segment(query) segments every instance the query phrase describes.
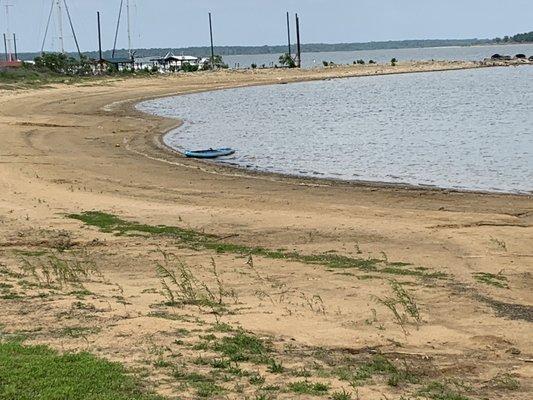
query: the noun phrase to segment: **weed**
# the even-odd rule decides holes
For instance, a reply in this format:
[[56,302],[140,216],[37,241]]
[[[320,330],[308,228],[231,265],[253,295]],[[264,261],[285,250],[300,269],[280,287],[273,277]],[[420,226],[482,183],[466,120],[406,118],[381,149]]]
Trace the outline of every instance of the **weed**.
[[229,368],[231,364],[230,360],[224,359],[214,359],[213,361],[212,359],[211,366],[215,369],[227,369]]
[[407,336],[408,332],[404,326],[412,320],[418,326],[421,322],[420,311],[413,297],[404,289],[400,283],[392,280],[390,284],[392,292],[392,296],[383,299],[379,298],[375,298],[378,302],[388,308],[393,314],[396,322],[402,329]]
[[215,343],[213,347],[214,350],[221,353],[232,361],[237,362],[250,361],[256,363],[264,363],[266,360],[266,355],[271,351],[267,345],[260,339],[254,336],[249,335],[242,331],[240,331],[232,336],[222,338],[219,342]]
[[163,289],[163,293],[166,299],[166,305],[172,306],[177,305],[181,306],[188,305],[192,305],[210,308],[213,313],[217,315],[226,311],[225,301],[225,297],[228,296],[235,298],[235,294],[224,289],[222,282],[216,268],[215,261],[212,262],[212,273],[215,278],[216,284],[216,289],[212,290],[208,285],[196,278],[187,264],[169,254],[163,252],[163,262],[157,263],[157,272],[160,278]]
[[351,400],[352,398],[352,397],[351,393],[348,392],[343,389],[341,393],[341,391],[339,391],[332,393],[331,398],[331,400]]
[[268,367],[268,371],[271,373],[276,374],[280,374],[284,372],[284,368],[282,363],[272,359],[273,360],[270,360]]
[[82,287],[82,280],[87,279],[94,274],[99,274],[96,264],[87,252],[82,251],[65,255],[53,253],[49,253],[45,256],[32,259],[26,258],[21,258],[22,270],[26,276],[32,276],[41,287],[46,287],[50,288],[56,285],[63,287],[67,285]]
[[215,395],[223,393],[224,389],[217,385],[212,377],[199,374],[194,372],[190,373],[185,373],[180,369],[175,369],[172,374],[177,380],[182,382],[195,389],[198,397],[205,398],[210,398]]
[[212,398],[213,396],[222,394],[224,391],[224,389],[218,385],[212,382],[199,382],[194,385],[194,388],[195,386],[197,396],[201,398]]
[[322,383],[314,383],[307,381],[299,381],[295,382],[289,383],[287,387],[289,391],[300,394],[317,395],[323,395],[329,392],[330,389],[330,385]]
[[501,240],[500,240],[496,238],[491,237],[490,240],[491,242],[504,251],[506,251],[508,250],[505,241]]
[[513,391],[520,389],[520,382],[509,373],[501,374],[494,377],[489,383],[490,386],[494,388],[499,389]]
[[483,272],[473,274],[474,279],[479,282],[485,284],[499,288],[509,289],[508,282],[507,284],[508,280],[501,272],[497,274]]
[[418,395],[424,397],[425,399],[438,400],[471,400],[460,392],[458,387],[452,389],[452,385],[435,381],[430,383],[418,391]]
[[216,332],[227,333],[233,332],[236,330],[232,326],[226,323],[217,323],[208,331]]
[[264,382],[265,384],[265,378],[259,374],[257,373],[253,374],[249,377],[249,382],[253,385],[262,385]]
[[88,327],[66,327],[56,332],[58,333],[56,334],[61,337],[67,336],[73,338],[82,338],[86,339],[88,335],[100,333],[101,328],[92,327],[94,328]]

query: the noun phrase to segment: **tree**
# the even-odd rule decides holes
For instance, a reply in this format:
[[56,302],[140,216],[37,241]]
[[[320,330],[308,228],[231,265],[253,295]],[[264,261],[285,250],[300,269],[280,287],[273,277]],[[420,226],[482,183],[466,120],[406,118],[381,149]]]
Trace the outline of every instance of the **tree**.
[[198,65],[193,65],[187,62],[186,62],[181,66],[181,70],[184,72],[194,72],[198,71],[199,67]]
[[93,71],[91,64],[87,57],[81,56],[79,60],[62,53],[47,53],[35,58],[35,68],[42,71],[56,73],[56,74],[72,76],[90,75]]
[[396,58],[392,58],[391,61],[391,66],[396,66],[396,65],[398,61]]
[[218,55],[215,55],[213,59],[213,63],[211,63],[211,59],[210,58],[205,61],[203,67],[204,70],[211,70],[214,65],[214,69],[227,69],[228,65],[224,62],[222,56]]
[[296,63],[292,56],[290,54],[286,53],[279,57],[279,61],[280,65],[285,66],[289,68],[296,68]]

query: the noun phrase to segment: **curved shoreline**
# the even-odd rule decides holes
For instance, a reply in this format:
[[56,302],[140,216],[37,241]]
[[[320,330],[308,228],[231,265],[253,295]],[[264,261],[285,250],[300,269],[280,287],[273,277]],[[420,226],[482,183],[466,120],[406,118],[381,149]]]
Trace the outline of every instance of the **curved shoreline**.
[[[215,167],[217,171],[212,173],[222,173],[217,169],[227,170],[232,177],[238,171],[245,177],[265,178],[301,181],[300,184],[307,184],[329,186],[336,185],[357,187],[388,188],[412,191],[431,191],[445,193],[458,193],[482,195],[495,195],[529,197],[533,197],[533,190],[515,192],[503,190],[489,190],[443,187],[436,185],[413,184],[402,182],[391,182],[375,180],[344,179],[329,177],[313,177],[290,173],[276,172],[263,170],[258,167],[252,168],[234,164],[220,163],[214,160],[200,160],[196,159],[192,162],[211,168]],[[184,158],[182,153],[166,143],[165,138],[182,126],[183,120],[179,117],[164,117],[154,113],[143,111],[138,108],[139,104],[159,99],[174,98],[194,94],[218,91],[222,91],[261,86],[273,86],[279,84],[290,84],[335,79],[345,79],[374,76],[399,75],[415,73],[426,73],[456,71],[482,68],[503,67],[508,65],[483,65],[474,62],[474,66],[450,69],[434,69],[426,71],[419,71],[392,73],[384,73],[369,75],[345,76],[322,78],[301,79],[289,82],[265,83],[253,83],[249,85],[209,89],[205,89],[166,96],[159,96],[147,98],[134,102],[128,101],[131,111],[157,118],[175,120],[176,124],[157,136],[158,147],[164,151],[182,159]]]

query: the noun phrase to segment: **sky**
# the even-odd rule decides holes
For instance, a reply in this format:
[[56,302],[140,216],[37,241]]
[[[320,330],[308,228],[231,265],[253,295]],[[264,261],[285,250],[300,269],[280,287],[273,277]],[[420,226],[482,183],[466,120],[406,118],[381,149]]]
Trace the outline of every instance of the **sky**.
[[[489,38],[533,30],[533,0],[261,0],[131,0],[132,41],[134,48],[176,48],[192,46],[204,46],[209,44],[208,11],[213,13],[215,45],[267,45],[282,44],[286,43],[285,11],[298,12],[301,20],[302,43],[329,43],[416,39],[440,39]],[[97,50],[96,12],[101,11],[104,49],[112,49],[120,0],[67,0],[82,51]],[[0,4],[13,4],[9,9],[10,32],[16,32],[19,52],[40,51],[50,7],[52,0],[0,0]],[[44,50],[59,50],[57,16],[54,15]],[[67,50],[75,50],[67,19],[64,15],[65,46]],[[127,48],[126,24],[123,18],[117,48]],[[7,32],[5,10],[4,6],[0,11],[0,32]]]

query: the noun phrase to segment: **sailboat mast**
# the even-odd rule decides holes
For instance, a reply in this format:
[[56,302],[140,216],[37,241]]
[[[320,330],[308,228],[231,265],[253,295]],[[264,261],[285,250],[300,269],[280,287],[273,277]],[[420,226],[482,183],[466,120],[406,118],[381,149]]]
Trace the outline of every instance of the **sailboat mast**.
[[5,9],[6,21],[5,44],[6,49],[6,59],[9,61],[14,61],[13,58],[11,43],[11,38],[12,36],[10,30],[10,23],[9,8],[13,6],[13,5],[6,2],[4,5]]
[[64,44],[63,25],[62,12],[61,0],[56,0],[57,11],[58,25],[58,29],[59,35],[58,40],[59,38],[60,51],[61,53],[65,53]]
[[130,4],[130,0],[127,0],[126,2],[127,16],[127,21],[128,41],[128,46],[129,56],[131,59],[132,55],[132,50],[131,31],[131,27]]

